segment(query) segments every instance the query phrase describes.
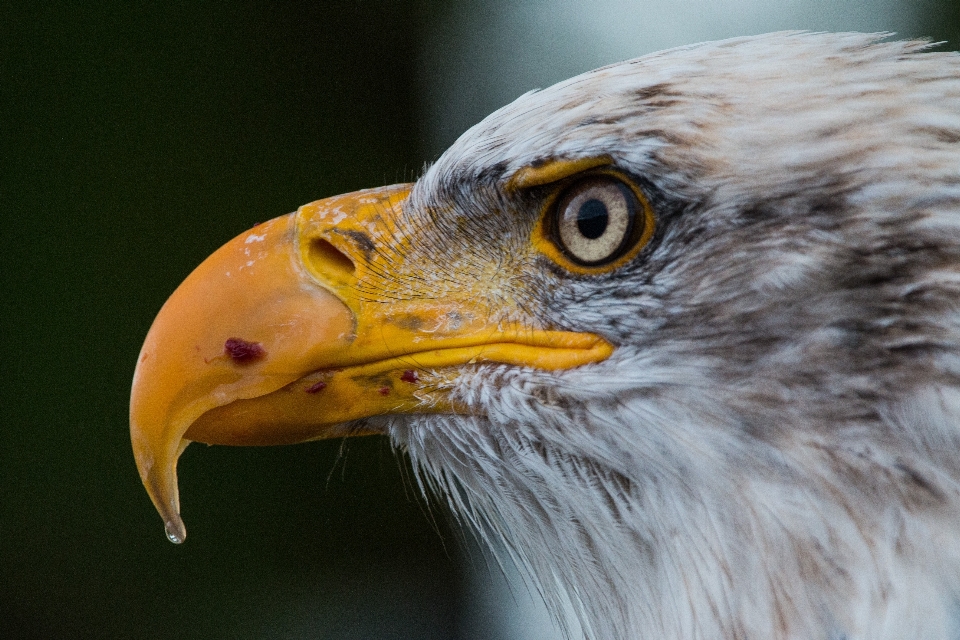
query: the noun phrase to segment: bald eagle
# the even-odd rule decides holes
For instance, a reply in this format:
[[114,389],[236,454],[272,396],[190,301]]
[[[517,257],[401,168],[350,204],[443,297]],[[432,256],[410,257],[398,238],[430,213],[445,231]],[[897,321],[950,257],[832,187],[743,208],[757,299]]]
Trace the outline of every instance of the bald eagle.
[[133,381],[131,439],[143,482],[174,541],[184,540],[176,475],[176,459],[189,443],[268,444],[383,433],[414,462],[422,488],[443,496],[457,515],[521,566],[561,623],[594,638],[900,639],[960,637],[960,55],[928,52],[924,42],[890,42],[874,35],[782,33],[689,46],[607,66],[516,99],[469,130],[415,182],[319,200],[240,235],[203,262],[166,302],[145,340]]

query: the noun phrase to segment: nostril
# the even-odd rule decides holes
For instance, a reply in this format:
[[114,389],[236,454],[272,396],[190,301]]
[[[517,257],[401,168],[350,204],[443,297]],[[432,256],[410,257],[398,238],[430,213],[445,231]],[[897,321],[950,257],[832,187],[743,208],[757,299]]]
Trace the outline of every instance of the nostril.
[[314,239],[310,245],[310,260],[312,267],[322,274],[343,279],[353,276],[355,269],[355,263],[345,254],[328,241],[323,239]]

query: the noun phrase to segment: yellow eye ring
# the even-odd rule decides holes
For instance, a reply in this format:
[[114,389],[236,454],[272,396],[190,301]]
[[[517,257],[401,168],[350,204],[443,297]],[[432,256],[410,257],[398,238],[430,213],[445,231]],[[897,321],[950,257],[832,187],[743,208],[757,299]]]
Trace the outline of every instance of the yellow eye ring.
[[653,236],[655,219],[652,208],[641,190],[616,171],[598,171],[567,180],[548,198],[533,233],[532,242],[538,251],[571,272],[586,275],[608,273],[632,260]]

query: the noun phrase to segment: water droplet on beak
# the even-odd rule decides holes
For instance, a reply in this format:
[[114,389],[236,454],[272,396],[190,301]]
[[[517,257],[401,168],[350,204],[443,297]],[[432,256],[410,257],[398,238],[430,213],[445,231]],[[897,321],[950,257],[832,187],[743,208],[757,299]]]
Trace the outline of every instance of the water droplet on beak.
[[185,528],[182,521],[178,520],[177,522],[171,521],[165,523],[165,533],[168,540],[175,544],[180,544],[185,540],[186,534]]

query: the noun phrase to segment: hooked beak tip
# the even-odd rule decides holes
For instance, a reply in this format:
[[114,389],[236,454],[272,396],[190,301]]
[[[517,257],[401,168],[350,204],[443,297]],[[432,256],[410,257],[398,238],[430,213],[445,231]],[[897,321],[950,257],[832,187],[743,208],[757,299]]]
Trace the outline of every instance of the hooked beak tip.
[[182,438],[178,447],[167,451],[165,447],[151,446],[151,442],[137,425],[137,421],[131,421],[131,433],[136,462],[143,484],[155,507],[163,519],[166,537],[175,544],[181,544],[186,538],[186,528],[180,515],[179,494],[176,469],[177,460],[190,441]]

